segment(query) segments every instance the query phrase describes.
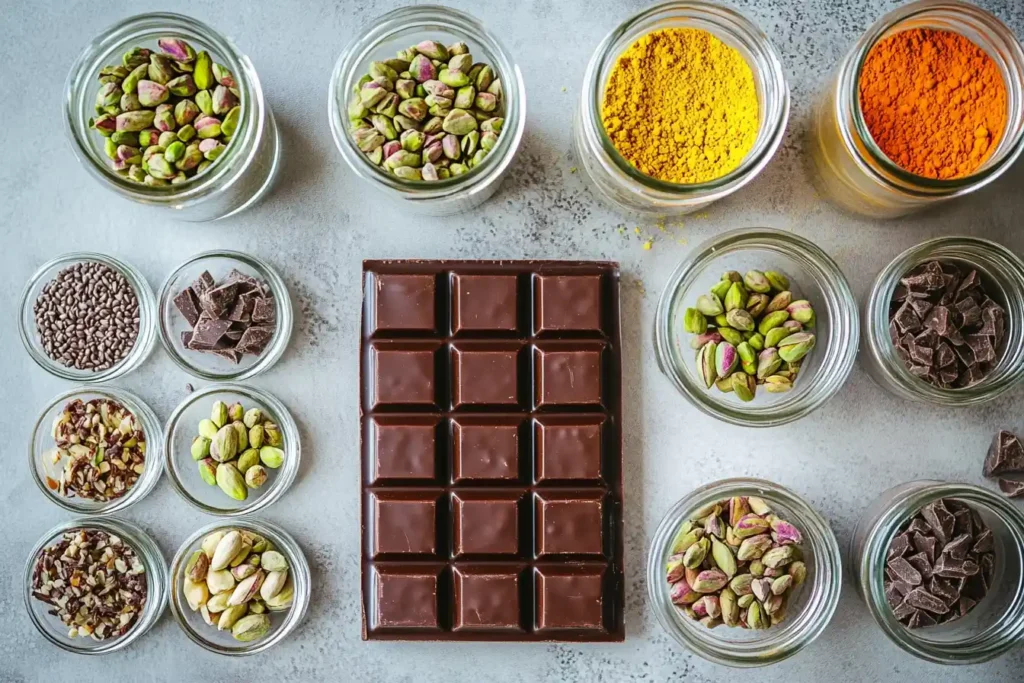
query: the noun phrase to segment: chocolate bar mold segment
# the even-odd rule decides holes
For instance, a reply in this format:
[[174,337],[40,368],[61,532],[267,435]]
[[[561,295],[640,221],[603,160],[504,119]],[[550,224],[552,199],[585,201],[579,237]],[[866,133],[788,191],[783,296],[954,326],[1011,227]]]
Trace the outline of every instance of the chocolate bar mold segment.
[[548,559],[552,556],[604,557],[606,545],[606,491],[602,489],[588,490],[565,490],[535,491],[534,496],[534,556],[539,559]]
[[478,410],[489,409],[516,410],[529,392],[529,383],[524,379],[527,374],[528,361],[525,357],[525,345],[517,341],[461,341],[452,344],[450,350],[451,384],[451,407],[455,410]]
[[605,587],[607,567],[601,564],[581,564],[577,565],[550,565],[538,566],[534,568],[535,602],[534,630],[542,635],[550,631],[568,630],[575,631],[603,631],[606,627],[606,613],[605,596],[611,594]]
[[364,399],[366,408],[371,411],[388,410],[398,411],[405,410],[437,411],[440,407],[438,396],[444,392],[447,384],[443,347],[439,342],[403,340],[399,341],[375,341],[370,344],[364,359],[364,383],[367,389]]
[[443,483],[447,473],[446,460],[447,440],[444,419],[439,415],[404,415],[384,414],[370,417],[365,420],[366,430],[364,437],[368,449],[366,481],[372,485],[423,485],[427,483]]
[[456,336],[516,336],[520,327],[520,290],[519,277],[515,274],[481,274],[452,272],[450,276],[451,297],[450,302],[451,333]]
[[534,482],[539,485],[565,485],[572,482],[590,482],[599,483],[606,479],[604,460],[606,433],[608,418],[602,414],[587,415],[539,415],[533,420]]
[[533,279],[533,332],[539,336],[556,335],[567,333],[584,333],[599,334],[604,330],[602,278],[600,274],[568,274],[536,274]]
[[523,633],[526,629],[526,619],[533,611],[529,609],[532,596],[524,565],[508,564],[485,564],[457,563],[452,567],[453,587],[453,632],[508,632]]
[[441,601],[443,565],[426,564],[391,565],[383,563],[373,565],[369,589],[369,604],[364,605],[367,615],[368,632],[404,631],[439,632],[443,627],[439,605]]
[[367,532],[368,556],[374,560],[407,558],[412,559],[445,556],[447,545],[441,530],[448,528],[446,511],[447,505],[441,502],[442,491],[435,489],[401,489],[397,490],[375,490],[368,493],[368,499],[364,503],[369,511]]
[[513,558],[519,556],[523,547],[529,544],[528,528],[522,523],[525,512],[525,491],[521,489],[476,491],[455,489],[451,495],[452,513],[452,555],[455,560],[473,559],[496,559],[506,556]]
[[600,341],[543,341],[535,344],[532,350],[534,407],[540,410],[590,409],[602,407],[606,390],[605,383],[606,368],[604,359],[608,345]]
[[439,332],[438,309],[439,290],[436,276],[429,274],[411,274],[370,272],[365,274],[364,295],[366,300],[364,325],[366,335],[375,338],[412,334],[433,336]]
[[523,475],[530,465],[529,448],[530,440],[525,415],[459,415],[451,419],[451,482],[457,485],[499,485],[530,480]]

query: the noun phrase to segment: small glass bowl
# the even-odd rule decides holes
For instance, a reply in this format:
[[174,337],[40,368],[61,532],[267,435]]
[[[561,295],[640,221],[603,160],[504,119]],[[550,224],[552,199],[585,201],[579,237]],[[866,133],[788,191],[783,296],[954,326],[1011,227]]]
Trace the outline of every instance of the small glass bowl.
[[[156,300],[151,288],[143,275],[134,267],[107,255],[90,252],[72,252],[56,258],[42,265],[29,280],[22,294],[20,305],[19,330],[22,341],[31,358],[42,368],[56,377],[81,383],[104,382],[123,376],[140,366],[152,350],[155,338],[154,323],[156,316]],[[44,287],[63,269],[82,262],[96,262],[120,272],[135,291],[139,307],[139,334],[133,347],[121,361],[107,369],[99,371],[81,370],[65,366],[50,358],[42,346],[36,328],[33,308]]]
[[[290,340],[293,323],[293,310],[287,286],[274,268],[259,258],[234,251],[214,250],[195,255],[172,272],[161,287],[159,294],[159,327],[161,342],[173,360],[186,371],[203,379],[215,381],[229,381],[247,379],[265,372],[281,358]],[[259,356],[245,354],[237,365],[219,355],[188,350],[182,343],[181,334],[192,329],[173,303],[174,297],[191,284],[206,270],[219,282],[223,281],[232,268],[268,283],[275,299],[277,320],[275,334]]]
[[[862,514],[851,541],[850,556],[851,570],[857,590],[874,620],[889,639],[906,652],[925,660],[941,664],[958,665],[984,662],[1006,653],[1024,642],[1024,514],[1010,502],[998,494],[975,485],[922,480],[901,484],[882,493]],[[966,616],[951,623],[919,629],[908,629],[897,620],[885,596],[884,581],[888,551],[894,537],[924,506],[942,498],[955,499],[974,509],[991,529],[995,544],[995,570],[991,588],[985,596]]]
[[[60,524],[46,532],[35,545],[29,555],[26,565],[24,581],[25,587],[24,595],[25,607],[34,626],[49,642],[69,652],[86,655],[103,655],[123,649],[146,633],[160,618],[167,604],[169,578],[166,562],[158,546],[148,534],[136,525],[124,520],[113,518],[80,517]],[[69,638],[67,627],[56,617],[49,614],[51,606],[33,597],[32,592],[33,571],[37,557],[42,550],[53,543],[65,532],[82,528],[97,529],[121,537],[138,555],[144,566],[147,579],[147,601],[142,613],[136,623],[125,635],[112,640],[98,641],[90,637]]]
[[[765,480],[746,478],[736,478],[717,481],[696,489],[675,504],[666,514],[654,535],[649,552],[647,568],[648,595],[659,622],[676,641],[706,659],[723,665],[737,667],[757,667],[779,662],[797,653],[816,639],[829,623],[838,605],[842,584],[842,563],[838,543],[827,522],[801,498],[786,488]],[[783,624],[764,630],[752,630],[721,625],[712,630],[691,619],[670,600],[670,588],[665,575],[665,566],[671,554],[672,541],[679,527],[699,509],[720,500],[735,496],[756,496],[765,500],[775,513],[796,525],[803,535],[803,552],[808,578],[795,590]]]
[[[60,394],[49,402],[37,420],[33,429],[29,450],[29,466],[36,484],[49,500],[64,509],[77,514],[106,515],[122,511],[146,497],[156,486],[161,476],[164,464],[162,452],[164,437],[162,425],[151,408],[134,395],[120,388],[108,387],[77,387]],[[75,399],[88,400],[104,398],[119,402],[134,414],[141,425],[147,443],[145,467],[139,478],[124,496],[105,502],[99,502],[82,498],[61,496],[47,485],[47,478],[58,479],[64,461],[54,464],[50,455],[56,448],[52,434],[53,423],[68,401]]]
[[[508,173],[513,159],[520,146],[526,122],[526,93],[522,75],[517,64],[499,38],[474,17],[452,8],[435,5],[420,5],[400,8],[377,18],[368,24],[361,37],[346,47],[339,57],[331,76],[328,100],[328,117],[335,143],[347,164],[358,177],[387,196],[403,209],[424,215],[443,216],[470,210],[482,204],[495,193]],[[449,44],[459,41],[467,43],[476,61],[489,63],[501,79],[504,93],[504,124],[496,145],[483,162],[466,174],[432,182],[403,180],[372,164],[354,142],[349,131],[348,103],[355,86],[374,60],[394,57],[396,52],[425,39],[435,39]]]
[[[229,524],[219,521],[208,525],[193,533],[179,548],[172,561],[170,573],[173,584],[170,593],[171,610],[178,625],[191,640],[209,651],[230,656],[245,656],[260,653],[285,640],[301,622],[305,615],[311,597],[311,579],[309,565],[297,541],[281,527],[262,520],[251,519],[234,521]],[[268,539],[286,558],[295,593],[290,610],[278,612],[267,612],[271,619],[271,631],[264,637],[250,643],[243,643],[234,639],[229,631],[221,631],[205,622],[199,612],[193,612],[189,607],[183,592],[183,575],[188,559],[194,551],[200,548],[203,538],[216,531],[227,528],[251,531]]]
[[[765,228],[753,228],[727,232],[702,244],[676,268],[661,297],[655,321],[655,346],[660,369],[687,399],[704,413],[733,424],[756,427],[777,426],[804,417],[823,404],[839,390],[853,368],[857,352],[859,328],[857,305],[845,277],[837,264],[816,245],[791,233]],[[694,351],[690,345],[692,337],[682,326],[686,308],[694,306],[699,295],[707,293],[725,271],[734,270],[744,273],[751,269],[777,271],[787,275],[794,289],[794,299],[806,298],[814,308],[816,345],[803,361],[791,391],[772,395],[760,388],[752,402],[744,403],[732,393],[724,393],[713,387],[709,391],[699,377]]]
[[[167,422],[164,447],[168,476],[175,490],[188,503],[208,514],[224,517],[237,517],[265,509],[283,496],[293,482],[298,472],[301,450],[298,428],[287,408],[277,398],[257,388],[233,384],[213,384],[190,394],[173,412]],[[199,475],[197,462],[192,458],[190,449],[200,421],[209,418],[212,404],[219,400],[229,405],[239,401],[247,410],[256,407],[280,426],[283,439],[285,455],[283,466],[275,470],[267,467],[268,479],[259,489],[249,490],[245,501],[235,501],[217,487],[206,484]]]

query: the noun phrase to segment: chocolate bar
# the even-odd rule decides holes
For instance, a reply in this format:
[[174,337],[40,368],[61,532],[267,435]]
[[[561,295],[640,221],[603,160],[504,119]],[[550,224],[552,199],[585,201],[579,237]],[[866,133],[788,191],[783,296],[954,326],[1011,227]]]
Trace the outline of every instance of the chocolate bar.
[[362,547],[363,638],[384,640],[497,641],[622,641],[624,601],[622,514],[621,374],[617,264],[601,262],[487,261],[365,261],[361,357]]

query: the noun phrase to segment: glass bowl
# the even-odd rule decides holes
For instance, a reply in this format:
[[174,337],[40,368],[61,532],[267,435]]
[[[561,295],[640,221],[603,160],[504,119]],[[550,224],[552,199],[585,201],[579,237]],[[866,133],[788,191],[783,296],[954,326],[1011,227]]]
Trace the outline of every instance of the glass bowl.
[[[677,267],[661,296],[655,321],[655,346],[660,369],[687,399],[703,412],[726,422],[743,426],[764,427],[781,425],[804,417],[822,405],[838,391],[853,368],[857,353],[859,328],[857,304],[839,266],[815,244],[794,234],[766,228],[752,228],[727,232],[702,244]],[[809,300],[815,311],[815,346],[802,362],[799,373],[790,392],[772,394],[760,389],[752,402],[743,403],[734,393],[724,393],[715,388],[706,389],[698,374],[696,355],[690,344],[692,337],[683,327],[684,313],[730,269],[744,273],[751,269],[778,271],[789,277],[795,300],[802,298]]]
[[[46,532],[35,545],[29,555],[26,565],[24,581],[24,603],[30,619],[40,634],[57,647],[72,653],[88,655],[103,655],[123,649],[146,633],[160,618],[166,606],[168,590],[168,574],[166,562],[159,548],[149,535],[136,525],[121,519],[81,517],[60,524]],[[147,579],[147,601],[142,613],[134,626],[124,635],[116,639],[101,641],[88,637],[69,638],[67,627],[55,616],[49,614],[51,606],[33,597],[31,592],[33,573],[36,558],[43,549],[55,542],[60,535],[67,531],[81,528],[101,530],[120,537],[137,553],[144,566]]]
[[[264,509],[282,497],[294,481],[299,469],[301,445],[297,426],[288,410],[277,398],[259,389],[235,384],[213,384],[190,394],[173,412],[167,422],[164,446],[168,476],[175,490],[184,500],[207,514],[226,517],[236,517]],[[206,484],[200,476],[197,463],[191,456],[191,444],[198,431],[199,422],[210,417],[212,404],[219,400],[229,405],[239,401],[247,410],[255,407],[279,425],[283,437],[284,463],[278,470],[267,468],[268,478],[261,488],[249,490],[246,500],[238,501],[231,498],[217,487]]]
[[[29,280],[22,294],[20,305],[19,330],[22,341],[31,358],[42,368],[56,377],[81,383],[102,382],[123,376],[140,366],[152,350],[155,337],[156,301],[152,290],[143,275],[134,267],[107,255],[90,252],[73,252],[58,257],[42,265]],[[62,269],[81,262],[96,262],[120,272],[135,291],[139,307],[139,334],[133,347],[121,361],[102,371],[82,370],[64,366],[47,355],[36,330],[33,307],[42,290]]]
[[[164,467],[162,452],[164,445],[163,428],[152,409],[134,395],[122,389],[111,387],[77,387],[58,395],[47,404],[34,425],[29,448],[29,466],[34,475],[33,480],[49,500],[64,509],[74,513],[93,515],[105,515],[122,511],[146,497],[157,485]],[[103,502],[94,501],[83,498],[61,496],[47,484],[48,477],[57,480],[64,462],[54,464],[51,455],[56,448],[53,437],[53,423],[68,401],[75,399],[86,401],[98,398],[107,398],[121,403],[137,417],[146,438],[146,465],[138,480],[122,497]]]
[[[824,630],[837,608],[842,586],[842,565],[838,543],[827,522],[801,498],[786,488],[765,480],[744,478],[717,481],[696,489],[675,504],[666,514],[655,533],[649,552],[647,568],[648,594],[656,615],[663,628],[679,643],[704,658],[720,664],[736,667],[754,667],[777,663],[795,654],[815,640]],[[796,525],[803,535],[803,560],[807,567],[807,579],[794,591],[784,623],[764,630],[751,630],[723,625],[710,629],[689,617],[671,601],[665,568],[677,529],[700,508],[720,500],[736,496],[756,496],[762,498],[776,514]]]
[[[282,528],[266,521],[252,519],[234,521],[229,524],[219,521],[206,526],[193,533],[179,548],[172,561],[170,574],[173,585],[170,594],[171,611],[179,626],[191,640],[209,651],[230,656],[245,656],[262,652],[285,640],[295,629],[303,619],[309,603],[311,592],[311,579],[309,565],[298,542]],[[292,606],[288,611],[268,612],[271,619],[271,631],[264,637],[248,644],[235,640],[229,631],[221,631],[205,622],[199,612],[193,612],[189,607],[183,592],[183,577],[186,564],[192,553],[199,548],[204,537],[220,529],[249,530],[266,538],[286,557],[294,590]]]
[[[271,266],[261,259],[235,251],[215,250],[195,255],[172,272],[161,287],[159,295],[159,327],[162,344],[176,363],[187,372],[204,379],[216,381],[240,380],[253,377],[272,367],[284,353],[291,336],[293,321],[293,309],[287,288],[283,280]],[[207,270],[218,282],[222,281],[233,268],[268,283],[276,303],[277,326],[273,337],[259,356],[245,354],[237,365],[217,354],[189,350],[182,344],[181,333],[193,329],[174,305],[173,298]]]

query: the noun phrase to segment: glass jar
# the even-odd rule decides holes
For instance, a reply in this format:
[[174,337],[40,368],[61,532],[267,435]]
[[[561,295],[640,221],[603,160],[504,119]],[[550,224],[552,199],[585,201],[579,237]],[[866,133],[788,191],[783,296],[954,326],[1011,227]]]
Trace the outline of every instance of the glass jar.
[[[60,524],[46,532],[33,548],[28,557],[24,575],[24,603],[30,619],[40,634],[57,647],[76,654],[93,655],[102,655],[122,650],[148,632],[159,620],[167,604],[168,594],[168,571],[166,562],[158,546],[148,534],[133,523],[115,518],[80,517]],[[36,559],[42,550],[55,542],[65,532],[82,528],[100,530],[119,537],[136,552],[143,565],[147,579],[147,597],[145,606],[135,625],[120,638],[99,641],[89,637],[69,638],[67,628],[58,617],[49,614],[53,606],[36,599],[32,594],[32,583]]]
[[[56,377],[81,383],[99,383],[122,377],[140,366],[150,354],[155,340],[156,300],[152,290],[144,276],[133,266],[107,255],[89,252],[75,252],[60,256],[42,265],[29,280],[22,294],[20,305],[19,332],[24,346],[35,363]],[[121,361],[104,370],[97,371],[79,369],[61,364],[47,354],[36,328],[34,306],[43,289],[63,270],[79,263],[99,263],[122,274],[135,293],[138,303],[139,327],[138,336],[133,347]]]
[[[828,523],[801,498],[790,490],[768,481],[750,478],[737,478],[717,481],[696,489],[679,501],[666,513],[652,539],[647,566],[648,595],[658,621],[677,642],[706,659],[726,666],[751,667],[770,665],[791,657],[814,641],[824,630],[837,608],[842,584],[842,566],[838,543]],[[776,514],[792,523],[802,532],[804,561],[807,567],[807,579],[795,591],[782,624],[761,631],[723,626],[710,629],[693,620],[672,603],[665,568],[677,529],[699,509],[723,499],[742,496],[756,496],[762,498]]]
[[[992,182],[1010,167],[1024,148],[1024,51],[1011,30],[991,14],[973,5],[955,0],[919,0],[905,5],[885,15],[871,26],[841,62],[833,79],[820,98],[813,115],[809,140],[816,184],[821,192],[839,206],[853,213],[875,218],[891,218],[905,215],[972,192]],[[1007,124],[999,144],[986,162],[970,176],[944,180],[925,178],[905,171],[889,159],[874,141],[867,127],[860,107],[859,84],[861,70],[871,48],[880,41],[902,31],[923,28],[953,31],[967,37],[993,58],[1006,84],[1008,100]]]
[[[573,122],[572,143],[576,162],[599,196],[614,208],[648,217],[680,215],[697,211],[743,187],[759,174],[772,158],[783,138],[790,110],[790,96],[780,57],[766,35],[743,14],[715,3],[670,1],[655,5],[633,16],[606,36],[594,53],[585,71],[580,102]],[[753,148],[739,167],[725,176],[704,183],[680,184],[665,182],[641,173],[615,149],[601,122],[601,110],[609,74],[620,54],[639,38],[651,32],[670,28],[690,28],[706,30],[740,53],[752,69],[757,92],[760,126]]]
[[[129,200],[174,211],[174,217],[184,221],[203,222],[234,215],[256,204],[272,186],[280,161],[280,142],[275,121],[253,64],[230,40],[203,23],[182,15],[167,13],[151,13],[130,17],[108,28],[89,44],[77,59],[68,76],[65,87],[65,130],[74,151],[82,164],[102,185]],[[165,36],[182,38],[198,51],[207,50],[235,76],[240,92],[241,117],[235,134],[222,155],[207,171],[182,184],[152,187],[129,180],[112,169],[103,147],[105,139],[89,127],[89,119],[93,117],[99,70],[105,65],[122,63],[122,53],[137,46],[155,48],[157,39]]]
[[[163,428],[152,409],[135,395],[123,389],[112,387],[77,387],[58,395],[47,404],[34,425],[29,449],[30,467],[35,483],[49,500],[65,510],[80,514],[105,515],[123,511],[149,495],[159,482],[164,466],[162,450],[164,446]],[[85,498],[63,496],[48,483],[57,480],[64,465],[63,460],[54,464],[52,456],[56,448],[53,433],[54,420],[63,413],[65,404],[76,399],[85,402],[96,399],[106,399],[118,402],[134,415],[145,437],[146,448],[143,472],[132,486],[123,496],[100,502]]]
[[[409,6],[390,12],[367,24],[361,36],[341,53],[333,71],[329,88],[328,115],[334,140],[344,160],[358,177],[405,209],[422,215],[443,216],[470,210],[480,205],[492,196],[500,186],[521,143],[526,119],[526,102],[525,87],[520,69],[500,40],[478,20],[463,12],[440,6]],[[403,180],[372,164],[354,143],[349,132],[348,104],[359,79],[368,72],[370,62],[394,57],[396,52],[426,39],[437,40],[446,44],[462,41],[467,43],[476,61],[489,63],[501,79],[504,96],[504,123],[496,145],[483,162],[468,173],[443,180],[427,182]]]
[[[856,357],[859,325],[856,301],[839,266],[816,245],[794,234],[767,228],[732,230],[709,240],[693,251],[674,271],[660,298],[654,326],[654,343],[659,367],[672,383],[692,404],[703,412],[726,422],[743,426],[767,427],[785,424],[805,416],[822,405],[838,391],[852,370]],[[787,276],[794,290],[794,299],[804,298],[812,304],[815,314],[815,346],[803,361],[791,391],[775,394],[759,391],[752,402],[742,402],[732,393],[724,393],[713,387],[709,390],[700,378],[690,342],[693,337],[683,327],[685,310],[720,280],[723,272],[733,270],[744,273],[751,269],[779,271]]]
[[[200,529],[187,538],[173,558],[170,573],[172,584],[169,591],[172,614],[179,626],[189,639],[209,651],[228,656],[246,656],[263,652],[286,639],[301,623],[307,610],[312,592],[310,567],[301,547],[295,539],[279,526],[262,520],[252,519],[235,521],[229,524],[215,522]],[[287,560],[289,577],[293,587],[293,599],[290,609],[279,611],[268,611],[272,627],[266,636],[250,642],[244,642],[234,639],[229,630],[221,631],[215,626],[207,625],[200,613],[191,611],[183,591],[185,568],[192,553],[200,548],[203,539],[208,535],[222,529],[246,530],[266,538]]]
[[[950,407],[974,405],[992,400],[1018,384],[1024,376],[1024,262],[1003,246],[987,240],[972,237],[956,236],[932,239],[904,251],[879,273],[865,301],[861,360],[870,376],[882,387],[903,398]],[[932,260],[951,261],[977,270],[986,286],[987,293],[1005,308],[1007,323],[1000,359],[990,373],[980,382],[970,387],[946,389],[935,386],[911,374],[897,353],[888,330],[890,300],[899,280],[915,267]]]
[[[888,490],[876,499],[861,516],[852,539],[850,557],[857,590],[875,621],[896,645],[917,657],[941,664],[966,664],[982,662],[998,656],[1024,641],[1024,515],[1012,504],[993,492],[974,485],[921,480],[899,485]],[[884,584],[887,554],[893,538],[924,506],[941,498],[955,499],[976,510],[992,531],[995,540],[996,564],[993,584],[985,598],[963,618],[942,626],[908,629],[895,618],[885,596]]]

